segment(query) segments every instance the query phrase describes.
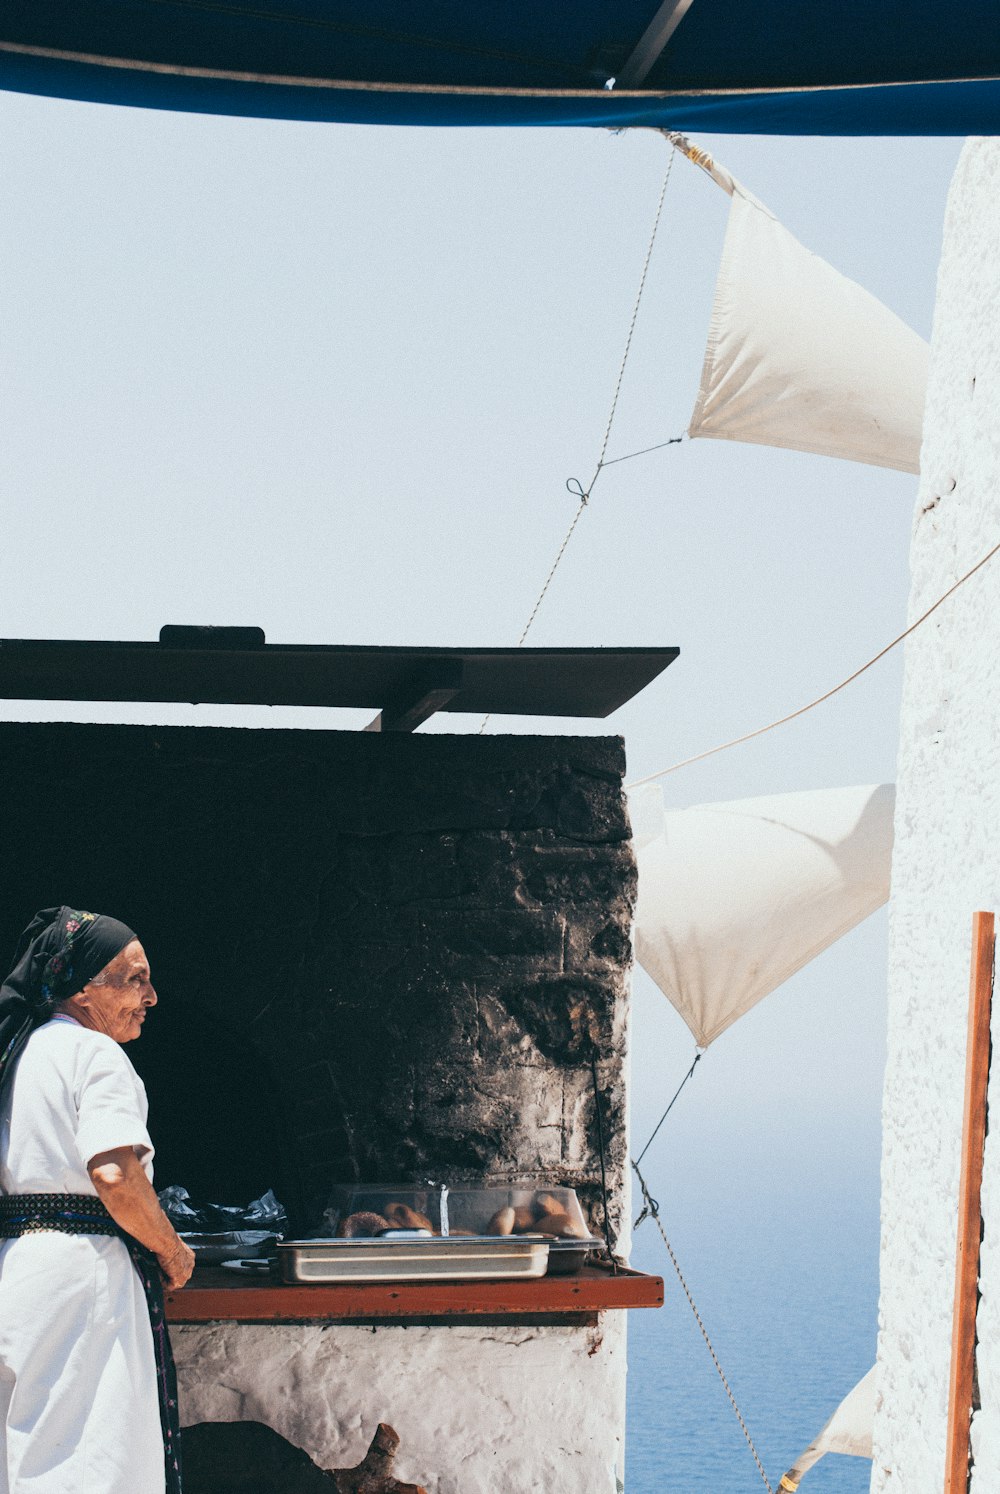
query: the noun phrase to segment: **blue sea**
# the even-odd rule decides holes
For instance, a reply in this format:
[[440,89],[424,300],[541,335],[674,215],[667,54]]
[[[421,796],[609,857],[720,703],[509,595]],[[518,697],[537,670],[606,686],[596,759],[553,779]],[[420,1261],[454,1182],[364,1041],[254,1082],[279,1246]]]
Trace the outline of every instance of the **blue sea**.
[[[765,1172],[761,1193],[749,1175],[727,1188],[706,1177],[702,1188],[689,1175],[678,1202],[662,1208],[664,1225],[774,1487],[845,1395],[875,1361],[878,1284],[878,1198],[873,1188],[864,1197],[824,1184],[822,1173],[787,1186]],[[746,1494],[765,1488],[655,1227],[648,1219],[636,1233],[631,1263],[664,1276],[667,1302],[662,1310],[629,1313],[629,1391],[626,1460],[626,1494]],[[802,1480],[802,1494],[868,1494],[871,1466],[867,1459],[828,1455]]]

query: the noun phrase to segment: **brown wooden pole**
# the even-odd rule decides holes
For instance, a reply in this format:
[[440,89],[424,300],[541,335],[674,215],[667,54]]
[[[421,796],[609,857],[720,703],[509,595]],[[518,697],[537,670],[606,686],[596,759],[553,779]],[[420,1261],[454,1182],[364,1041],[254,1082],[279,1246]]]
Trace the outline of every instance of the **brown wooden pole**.
[[994,915],[990,911],[973,914],[973,928],[961,1176],[960,1183],[945,1480],[945,1494],[967,1494],[969,1477],[969,1440],[975,1364],[976,1323],[981,1232],[981,1199],[990,1058],[990,1024],[995,948]]

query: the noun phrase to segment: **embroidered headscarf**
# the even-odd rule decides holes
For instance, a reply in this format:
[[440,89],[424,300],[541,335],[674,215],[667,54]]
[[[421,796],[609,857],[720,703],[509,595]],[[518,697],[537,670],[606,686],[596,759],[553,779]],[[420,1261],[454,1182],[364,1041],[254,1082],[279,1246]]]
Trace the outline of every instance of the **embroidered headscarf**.
[[114,918],[62,906],[39,911],[19,939],[13,968],[0,987],[0,1089],[32,1030],[48,1019],[57,1004],[83,990],[136,936],[132,930]]

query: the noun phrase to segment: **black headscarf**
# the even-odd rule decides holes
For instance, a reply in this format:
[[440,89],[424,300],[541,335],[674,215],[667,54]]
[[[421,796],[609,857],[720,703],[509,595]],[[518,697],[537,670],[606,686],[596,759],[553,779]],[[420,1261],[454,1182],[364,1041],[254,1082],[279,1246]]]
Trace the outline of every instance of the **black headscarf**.
[[21,936],[16,950],[14,967],[0,987],[0,1090],[9,1076],[15,1060],[32,1030],[48,1019],[57,1004],[81,991],[136,936],[130,928],[113,918],[62,906],[39,911]]

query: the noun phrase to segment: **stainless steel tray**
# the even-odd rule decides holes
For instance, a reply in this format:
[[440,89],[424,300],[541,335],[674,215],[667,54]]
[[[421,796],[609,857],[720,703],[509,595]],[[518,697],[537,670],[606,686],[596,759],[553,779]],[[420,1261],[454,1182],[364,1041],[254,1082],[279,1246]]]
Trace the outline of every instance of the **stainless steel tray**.
[[524,1236],[478,1237],[433,1237],[403,1240],[369,1238],[286,1241],[277,1246],[283,1281],[290,1283],[310,1283],[537,1278],[546,1275],[550,1242],[544,1238]]

